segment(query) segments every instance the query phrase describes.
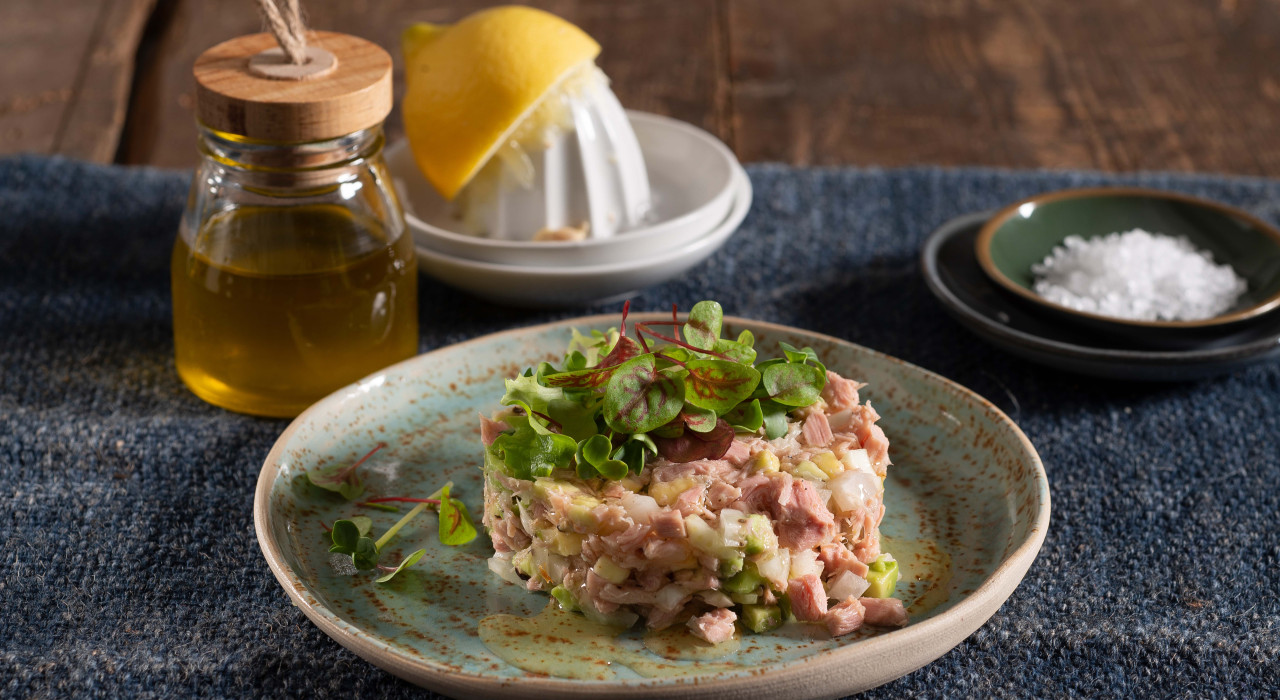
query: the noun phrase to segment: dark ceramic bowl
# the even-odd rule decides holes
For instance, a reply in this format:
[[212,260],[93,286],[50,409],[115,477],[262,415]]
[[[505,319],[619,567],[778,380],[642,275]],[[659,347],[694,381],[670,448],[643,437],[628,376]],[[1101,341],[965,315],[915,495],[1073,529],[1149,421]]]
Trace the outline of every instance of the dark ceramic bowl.
[[[983,271],[999,286],[1046,313],[1097,330],[1157,345],[1203,342],[1280,307],[1280,230],[1243,211],[1222,204],[1172,192],[1130,188],[1095,188],[1057,191],[1028,198],[1002,209],[982,227],[974,248]],[[1043,299],[1033,289],[1032,265],[1042,261],[1071,234],[1087,239],[1136,228],[1187,238],[1197,247],[1211,252],[1217,264],[1229,263],[1249,286],[1235,307],[1217,317],[1195,321],[1153,321],[1129,320],[1075,310]]]

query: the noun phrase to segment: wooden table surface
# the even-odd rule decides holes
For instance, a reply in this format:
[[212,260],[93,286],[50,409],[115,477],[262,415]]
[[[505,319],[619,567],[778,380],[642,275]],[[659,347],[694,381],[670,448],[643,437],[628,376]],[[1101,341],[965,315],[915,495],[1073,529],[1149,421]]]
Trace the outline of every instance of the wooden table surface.
[[[720,136],[745,161],[778,161],[809,165],[983,165],[1025,168],[1204,171],[1280,176],[1280,2],[1273,0],[542,0],[535,3],[580,25],[605,47],[599,62],[625,106],[685,119]],[[0,20],[0,152],[56,153],[103,162],[189,166],[196,160],[191,65],[201,50],[228,38],[262,29],[251,0],[2,0]],[[306,0],[310,27],[354,33],[379,42],[398,57],[398,33],[412,21],[450,22],[489,3],[473,0]],[[398,109],[387,122],[392,138],[401,132]]]

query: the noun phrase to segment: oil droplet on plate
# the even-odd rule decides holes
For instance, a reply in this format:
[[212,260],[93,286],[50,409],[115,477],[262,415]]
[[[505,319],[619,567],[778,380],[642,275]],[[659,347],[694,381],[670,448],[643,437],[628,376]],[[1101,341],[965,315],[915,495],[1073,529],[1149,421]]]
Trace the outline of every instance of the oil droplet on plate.
[[681,625],[647,634],[643,640],[623,629],[590,621],[580,614],[560,610],[556,602],[549,602],[543,611],[531,618],[502,614],[486,617],[479,622],[479,635],[483,643],[496,655],[513,666],[534,674],[586,680],[609,680],[617,677],[617,666],[626,667],[639,676],[650,678],[681,676],[696,673],[739,670],[740,664],[713,661],[735,653],[741,644],[737,636],[719,645],[710,645],[693,637]]

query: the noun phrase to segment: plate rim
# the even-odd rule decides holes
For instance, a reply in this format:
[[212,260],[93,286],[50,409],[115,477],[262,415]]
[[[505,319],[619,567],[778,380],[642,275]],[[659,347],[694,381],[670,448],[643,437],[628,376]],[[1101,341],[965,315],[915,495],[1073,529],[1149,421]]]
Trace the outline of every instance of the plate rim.
[[1169,368],[1187,367],[1212,362],[1261,358],[1280,347],[1280,334],[1242,344],[1205,350],[1139,350],[1099,348],[1051,339],[1001,324],[961,300],[939,275],[938,253],[943,242],[957,235],[966,228],[990,219],[998,210],[991,209],[964,213],[946,220],[930,233],[921,249],[920,262],[927,287],[946,309],[963,317],[979,327],[981,332],[1034,351],[1080,360],[1110,364],[1117,362],[1158,362]]
[[[271,496],[286,442],[322,406],[370,378],[397,370],[435,354],[514,335],[572,325],[605,324],[616,321],[617,313],[563,319],[491,333],[434,349],[385,368],[336,391],[306,409],[281,433],[265,458],[255,486],[253,510],[254,529],[263,557],[292,604],[325,634],[372,665],[418,685],[428,678],[432,689],[495,696],[516,687],[533,697],[595,697],[606,688],[614,697],[670,697],[683,695],[755,696],[764,691],[804,688],[825,692],[844,661],[878,652],[884,657],[895,649],[909,649],[928,638],[955,637],[955,641],[902,673],[882,673],[868,688],[883,684],[931,663],[965,639],[995,614],[1024,578],[1043,544],[1050,523],[1051,494],[1046,471],[1037,450],[1019,426],[995,404],[965,386],[929,370],[841,338],[771,322],[726,315],[725,324],[748,324],[781,333],[800,333],[825,341],[849,346],[919,373],[949,390],[976,403],[1012,432],[1030,459],[1038,507],[1031,519],[1029,535],[1000,562],[975,590],[938,616],[837,649],[827,650],[789,662],[778,662],[756,669],[755,673],[724,678],[698,676],[594,682],[548,677],[497,678],[476,674],[423,658],[412,659],[340,617],[317,600],[314,604],[304,599],[301,592],[311,590],[284,562],[282,549],[270,535]],[[667,318],[665,312],[648,312],[631,315],[636,320]]]

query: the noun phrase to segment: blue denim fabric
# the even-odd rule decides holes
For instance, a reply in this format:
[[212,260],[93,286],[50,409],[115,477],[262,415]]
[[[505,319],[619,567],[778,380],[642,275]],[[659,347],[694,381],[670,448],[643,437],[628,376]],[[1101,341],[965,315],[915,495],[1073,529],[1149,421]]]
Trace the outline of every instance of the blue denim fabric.
[[[950,319],[925,289],[916,258],[924,236],[948,218],[1060,187],[1126,183],[1181,190],[1237,204],[1271,221],[1280,220],[1280,183],[1266,180],[1182,175],[1113,175],[968,169],[802,169],[767,165],[750,167],[756,198],[751,215],[727,247],[681,279],[646,291],[632,302],[643,311],[715,297],[728,312],[841,336],[941,373],[989,397],[1019,422],[1043,455],[1053,490],[1053,521],[1043,549],[1022,585],[992,620],[940,660],[867,696],[1054,697],[1064,696],[1261,697],[1280,695],[1280,363],[1256,366],[1230,376],[1182,385],[1147,385],[1089,379],[1032,365],[989,348]],[[263,457],[287,423],[225,413],[188,394],[173,371],[168,259],[189,178],[188,173],[94,166],[60,159],[19,157],[0,160],[0,667],[0,694],[7,696],[414,697],[420,692],[341,649],[291,606],[258,551],[251,516],[252,490]],[[423,279],[420,304],[424,351],[495,330],[615,308],[531,312],[494,306]]]

